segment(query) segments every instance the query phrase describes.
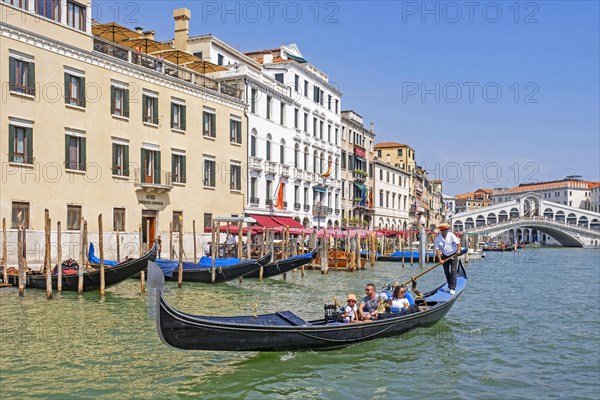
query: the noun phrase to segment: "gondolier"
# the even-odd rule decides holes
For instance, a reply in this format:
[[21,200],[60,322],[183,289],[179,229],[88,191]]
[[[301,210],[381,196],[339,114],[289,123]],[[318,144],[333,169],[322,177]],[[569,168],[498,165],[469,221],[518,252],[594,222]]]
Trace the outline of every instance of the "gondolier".
[[444,271],[447,281],[449,290],[451,295],[454,295],[456,287],[456,281],[458,265],[459,246],[460,242],[458,238],[451,232],[449,232],[449,224],[440,224],[438,228],[440,232],[435,240],[435,248],[438,260],[439,263],[443,264]]

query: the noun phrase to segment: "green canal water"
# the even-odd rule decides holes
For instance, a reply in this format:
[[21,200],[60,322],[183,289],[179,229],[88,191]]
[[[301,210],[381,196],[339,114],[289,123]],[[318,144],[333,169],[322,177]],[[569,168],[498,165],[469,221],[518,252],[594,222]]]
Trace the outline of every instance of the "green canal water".
[[[502,399],[563,398],[576,399],[599,399],[600,395],[600,251],[577,249],[532,249],[509,253],[488,253],[488,258],[467,264],[468,288],[444,319],[431,328],[415,330],[401,337],[376,340],[333,351],[269,353],[187,352],[170,349],[160,342],[153,320],[146,318],[146,296],[139,293],[139,282],[131,280],[108,290],[104,300],[96,293],[64,293],[47,302],[44,291],[28,290],[22,299],[13,288],[0,290],[0,398],[49,398],[53,399],[92,398],[313,399],[468,398]],[[418,265],[378,263],[376,267],[352,273],[331,271],[328,275],[308,270],[303,278],[299,272],[288,273],[287,279],[245,280],[240,286],[237,281],[217,285],[185,284],[182,290],[169,281],[167,298],[174,307],[191,313],[232,315],[251,314],[255,302],[259,313],[289,309],[308,319],[321,317],[324,303],[330,303],[334,295],[341,301],[349,291],[361,296],[366,282],[374,282],[379,286],[397,280],[404,280],[422,271]],[[420,290],[430,289],[444,281],[441,267],[419,279]]]

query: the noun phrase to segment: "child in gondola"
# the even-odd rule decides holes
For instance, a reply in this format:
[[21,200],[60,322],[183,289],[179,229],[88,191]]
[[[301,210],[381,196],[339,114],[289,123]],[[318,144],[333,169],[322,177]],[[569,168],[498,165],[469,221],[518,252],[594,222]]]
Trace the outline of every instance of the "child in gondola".
[[347,300],[347,306],[342,307],[342,318],[345,323],[356,322],[357,316],[356,295],[352,294],[349,294]]

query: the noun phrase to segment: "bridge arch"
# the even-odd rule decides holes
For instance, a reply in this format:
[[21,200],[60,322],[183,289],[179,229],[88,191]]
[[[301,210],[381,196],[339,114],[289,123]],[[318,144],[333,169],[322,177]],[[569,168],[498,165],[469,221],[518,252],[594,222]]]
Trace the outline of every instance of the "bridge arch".
[[516,208],[511,208],[510,213],[510,219],[515,219],[519,218],[520,214],[519,215],[519,210]]
[[484,216],[482,215],[478,215],[476,219],[476,227],[481,227],[486,225],[486,220]]
[[523,201],[523,203],[524,215],[531,216],[537,216],[539,215],[540,203],[540,199],[538,196],[534,195],[530,195],[526,197],[525,197]]
[[552,209],[550,208],[546,208],[543,215],[544,217],[550,219],[554,219],[554,213]]
[[489,225],[496,224],[497,222],[497,218],[495,213],[489,213],[487,217],[487,224]]
[[464,227],[462,221],[458,220],[454,223],[453,227],[453,231],[458,232],[460,232],[464,230]]
[[577,225],[580,226],[587,228],[588,228],[589,224],[588,223],[588,218],[585,216],[581,216],[578,221]]
[[508,213],[505,211],[503,210],[499,212],[498,217],[498,222],[503,222],[507,220],[508,220]]
[[555,216],[555,220],[559,222],[565,222],[565,215],[563,211],[562,210],[558,210],[560,211],[557,211]]
[[600,220],[598,219],[593,219],[590,223],[590,229],[596,230],[600,231]]
[[474,223],[472,218],[470,217],[468,217],[465,221],[465,229],[473,229],[474,227]]
[[575,214],[573,213],[569,213],[567,217],[567,224],[576,225],[577,223],[577,218]]

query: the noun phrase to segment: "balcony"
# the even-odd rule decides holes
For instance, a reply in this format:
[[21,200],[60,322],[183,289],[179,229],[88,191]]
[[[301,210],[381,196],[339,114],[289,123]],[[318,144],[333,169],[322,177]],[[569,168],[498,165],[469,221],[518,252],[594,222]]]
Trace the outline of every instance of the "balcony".
[[171,190],[173,186],[172,183],[172,176],[170,171],[166,171],[155,169],[152,172],[144,169],[133,169],[134,186],[140,187],[146,191],[154,191],[160,193]]
[[283,201],[284,210],[285,208],[286,210],[288,205],[287,201]]
[[257,171],[259,172],[263,170],[263,159],[258,157],[253,156],[249,156],[249,170],[252,171]]
[[290,168],[289,165],[282,165],[281,171],[281,175],[284,177],[288,177],[290,176],[289,169]]
[[338,215],[340,214],[340,209],[335,209],[335,214]]
[[364,182],[368,176],[368,172],[356,169],[355,169],[352,174],[353,178],[357,181]]
[[260,199],[256,197],[250,197],[249,201],[251,205],[259,205],[260,201]]
[[299,210],[301,209],[301,204],[299,203],[294,203],[294,210],[298,211]]
[[275,174],[277,173],[277,169],[278,163],[273,161],[266,161],[265,164],[265,173],[268,174]]
[[271,199],[267,199],[266,198],[265,203],[268,206],[272,206],[273,204],[273,200]]
[[294,179],[297,180],[302,180],[304,176],[304,171],[297,168],[295,168],[294,171]]
[[98,37],[94,37],[94,51],[119,59],[124,62],[128,63],[154,71],[156,73],[185,81],[194,85],[230,96],[238,99],[242,99],[243,91],[237,87],[225,84],[221,82],[186,68],[146,54],[137,52],[131,49],[116,44]]
[[305,212],[309,212],[310,210],[310,206],[311,205],[305,204],[303,209]]

